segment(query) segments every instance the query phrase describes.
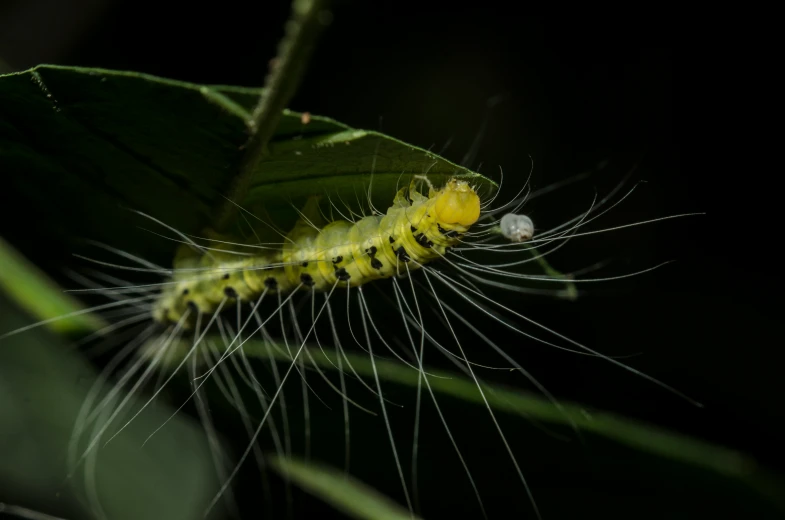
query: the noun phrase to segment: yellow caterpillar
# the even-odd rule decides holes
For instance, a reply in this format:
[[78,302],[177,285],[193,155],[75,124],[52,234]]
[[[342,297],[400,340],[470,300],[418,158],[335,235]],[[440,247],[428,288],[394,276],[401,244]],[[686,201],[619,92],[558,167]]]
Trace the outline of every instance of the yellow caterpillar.
[[[413,184],[400,190],[386,214],[366,216],[353,223],[338,219],[319,229],[308,218],[299,220],[288,236],[281,250],[269,255],[261,255],[238,261],[234,255],[217,253],[194,258],[185,245],[175,265],[175,271],[180,273],[180,283],[172,284],[164,291],[153,313],[156,320],[162,323],[177,323],[189,307],[198,312],[211,313],[227,298],[243,301],[253,301],[265,292],[289,293],[296,288],[304,286],[323,293],[335,286],[354,287],[401,273],[399,263],[412,261],[408,269],[415,269],[445,255],[448,249],[460,243],[461,238],[479,218],[481,209],[480,197],[468,182],[452,178],[440,190],[431,186],[427,196],[420,193]],[[185,266],[200,266],[206,272],[195,277]],[[315,199],[311,199],[305,211],[316,218]]]

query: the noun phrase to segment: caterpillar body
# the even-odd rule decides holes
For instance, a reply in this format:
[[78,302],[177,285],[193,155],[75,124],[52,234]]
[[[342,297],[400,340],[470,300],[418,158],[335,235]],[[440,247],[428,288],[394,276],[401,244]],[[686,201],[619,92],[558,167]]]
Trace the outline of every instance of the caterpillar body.
[[[203,276],[195,277],[186,268],[180,282],[166,289],[153,312],[155,319],[162,323],[177,323],[189,307],[199,312],[210,313],[227,298],[242,301],[253,301],[265,292],[290,293],[295,287],[304,286],[323,293],[335,286],[354,287],[379,279],[401,274],[400,262],[412,263],[407,269],[415,269],[445,255],[448,249],[460,243],[462,237],[479,218],[481,207],[479,195],[466,181],[452,178],[440,190],[431,186],[427,196],[419,192],[414,184],[399,191],[386,214],[366,216],[353,223],[338,219],[319,230],[308,218],[299,220],[287,237],[281,250],[269,255],[252,257],[238,262],[236,256],[219,253],[201,256],[195,260],[185,249],[175,267],[176,272],[181,265],[198,265],[206,271]],[[306,208],[304,212],[316,217],[317,213]],[[313,198],[307,206],[314,209]]]

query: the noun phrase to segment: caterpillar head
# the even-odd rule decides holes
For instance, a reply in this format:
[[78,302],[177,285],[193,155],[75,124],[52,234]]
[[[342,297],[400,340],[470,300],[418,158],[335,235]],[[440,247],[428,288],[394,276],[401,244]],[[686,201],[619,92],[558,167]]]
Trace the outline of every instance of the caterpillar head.
[[474,189],[465,181],[451,179],[443,188],[432,193],[429,197],[434,201],[432,207],[436,214],[437,220],[443,224],[458,225],[468,227],[474,224],[479,218],[481,209],[480,198]]

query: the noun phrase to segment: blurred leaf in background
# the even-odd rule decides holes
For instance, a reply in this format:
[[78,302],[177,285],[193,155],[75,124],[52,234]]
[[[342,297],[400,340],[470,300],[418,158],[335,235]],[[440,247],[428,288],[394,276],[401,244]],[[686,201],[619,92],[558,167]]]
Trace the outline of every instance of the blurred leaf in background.
[[[0,501],[58,514],[72,520],[93,517],[85,501],[85,471],[95,483],[96,495],[108,518],[133,520],[143,518],[188,519],[201,518],[208,498],[214,491],[217,484],[210,454],[202,428],[181,413],[142,447],[145,438],[167,419],[174,410],[160,403],[149,407],[125,430],[104,447],[106,438],[95,447],[98,462],[83,461],[70,479],[66,455],[81,407],[98,376],[78,351],[43,327],[2,339],[0,346]],[[18,310],[4,293],[0,293],[0,331],[7,332],[30,324],[30,318]],[[61,297],[46,278],[30,279],[31,269],[17,280],[28,289],[27,297],[44,299]],[[7,244],[0,265],[4,269],[9,267]],[[98,395],[99,401],[113,386],[109,382]],[[23,267],[21,256],[15,258],[14,272]],[[86,426],[85,432],[93,432],[95,423]],[[56,312],[68,310],[65,305],[59,305]],[[134,411],[141,403],[137,402],[128,411]],[[80,448],[86,448],[85,439],[81,439]]]
[[364,520],[419,520],[416,516],[412,515],[408,510],[393,502],[373,489],[339,471],[319,464],[309,464],[297,459],[290,459],[277,457],[272,460],[274,469],[285,477],[290,479],[302,488],[324,500],[353,518]]

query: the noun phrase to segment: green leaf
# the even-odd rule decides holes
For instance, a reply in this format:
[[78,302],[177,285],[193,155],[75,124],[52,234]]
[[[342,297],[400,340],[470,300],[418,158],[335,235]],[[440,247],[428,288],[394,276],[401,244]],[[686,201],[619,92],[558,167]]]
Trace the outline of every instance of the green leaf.
[[[27,71],[0,76],[0,166],[7,180],[35,206],[60,217],[30,230],[53,240],[77,235],[149,256],[170,257],[174,245],[137,229],[137,225],[153,226],[149,221],[134,217],[123,207],[142,211],[185,233],[195,234],[211,224],[215,211],[233,181],[248,133],[249,110],[258,100],[260,89],[196,85],[130,72],[42,65]],[[470,179],[487,193],[496,187],[492,181],[427,151],[373,131],[353,129],[328,118],[312,116],[306,125],[300,114],[286,110],[243,199],[233,201],[253,211],[263,205],[265,213],[283,221],[297,215],[290,204],[298,205],[305,196],[325,194],[354,206],[373,178],[372,197],[384,209],[392,200],[396,188],[413,175],[426,173],[436,184],[454,175]],[[39,190],[39,186],[56,185],[56,190]]]
[[407,510],[374,489],[355,479],[327,466],[299,461],[282,457],[273,457],[271,461],[272,467],[281,474],[312,494],[317,496],[354,518],[365,520],[417,520]]
[[[0,287],[20,305],[32,315],[42,321],[51,320],[47,325],[50,329],[63,334],[77,334],[99,330],[106,324],[95,315],[84,312],[85,308],[76,300],[65,293],[42,272],[20,255],[13,247],[0,237]],[[66,315],[72,315],[66,319],[56,319]]]

